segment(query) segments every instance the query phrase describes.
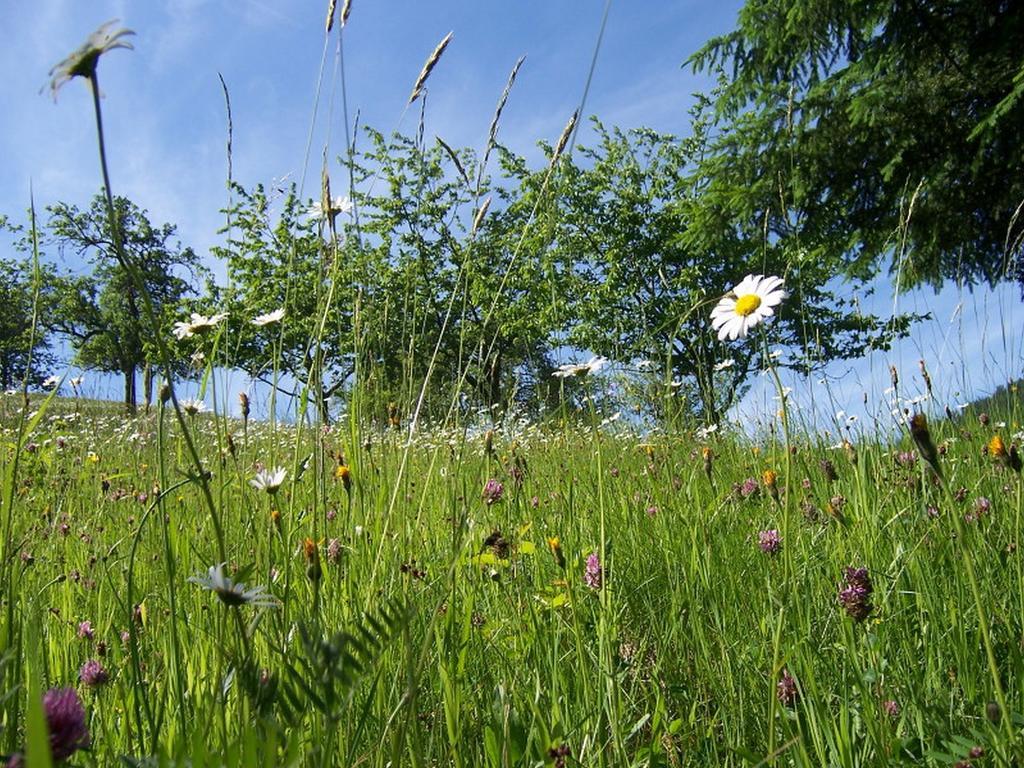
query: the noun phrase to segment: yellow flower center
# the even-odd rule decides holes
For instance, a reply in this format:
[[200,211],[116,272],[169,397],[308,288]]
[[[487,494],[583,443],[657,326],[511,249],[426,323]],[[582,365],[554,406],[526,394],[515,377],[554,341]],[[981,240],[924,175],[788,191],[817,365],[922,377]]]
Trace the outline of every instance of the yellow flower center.
[[745,317],[749,315],[759,308],[762,302],[761,297],[756,294],[747,294],[740,297],[736,300],[735,309],[736,314]]

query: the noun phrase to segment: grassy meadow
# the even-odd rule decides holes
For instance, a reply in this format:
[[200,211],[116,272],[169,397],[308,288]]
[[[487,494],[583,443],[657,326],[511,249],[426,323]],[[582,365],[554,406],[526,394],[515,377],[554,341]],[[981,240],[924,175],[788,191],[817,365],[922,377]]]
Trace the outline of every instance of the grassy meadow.
[[[982,750],[985,765],[1014,765],[1020,760],[1024,568],[1019,557],[1022,476],[986,450],[998,434],[1008,443],[1019,413],[963,416],[931,425],[946,486],[939,484],[911,444],[877,444],[850,434],[844,447],[799,436],[789,444],[725,434],[663,433],[640,438],[599,424],[543,428],[520,423],[472,433],[430,430],[410,442],[400,428],[302,430],[199,413],[189,418],[197,450],[210,474],[204,486],[191,474],[181,431],[164,406],[136,419],[70,399],[37,401],[16,453],[20,395],[4,399],[5,474],[15,501],[5,540],[15,548],[3,605],[5,743],[12,752],[26,735],[15,717],[44,686],[78,686],[86,713],[92,748],[73,757],[76,764],[371,765],[946,765]],[[224,576],[263,593],[217,592],[191,580],[224,561]],[[276,492],[253,486],[258,471],[278,466],[287,471]],[[866,568],[871,590],[850,600],[848,568]],[[99,682],[84,669],[95,661],[103,667]]]

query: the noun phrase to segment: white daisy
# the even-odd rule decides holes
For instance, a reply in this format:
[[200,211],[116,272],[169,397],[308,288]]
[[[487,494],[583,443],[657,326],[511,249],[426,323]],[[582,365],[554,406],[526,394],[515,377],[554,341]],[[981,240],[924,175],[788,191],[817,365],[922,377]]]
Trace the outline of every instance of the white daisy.
[[259,315],[252,319],[252,324],[256,326],[261,327],[279,322],[285,317],[285,309],[281,307],[269,313]]
[[189,415],[193,416],[206,411],[206,405],[202,400],[196,399],[187,399],[180,401],[180,406],[183,411]]
[[594,356],[587,363],[577,364],[562,364],[552,375],[558,378],[565,378],[590,374],[598,371],[610,362],[607,358],[600,356]]
[[266,469],[260,470],[250,482],[251,486],[258,490],[264,490],[270,494],[275,494],[283,483],[286,475],[286,469],[282,467],[278,467],[272,471]]
[[47,388],[51,388],[56,386],[60,383],[61,379],[58,375],[52,375],[43,380],[43,386]]
[[730,358],[722,361],[718,363],[714,366],[714,371],[718,372],[732,368],[735,364],[735,360]]
[[278,605],[277,601],[267,592],[265,587],[259,586],[247,589],[244,584],[236,583],[223,572],[225,562],[208,568],[208,574],[190,577],[190,581],[214,592],[225,605],[233,607],[244,605],[252,605],[258,607],[274,607]]
[[307,211],[307,215],[311,218],[316,219],[322,219],[328,217],[333,217],[339,214],[348,214],[353,208],[353,204],[348,197],[339,196],[332,199],[329,203],[329,209],[325,212],[323,208],[322,202],[318,201],[313,203]]
[[718,333],[719,340],[744,338],[749,330],[766,318],[774,315],[774,307],[778,306],[786,296],[783,279],[775,276],[749,275],[722,298],[711,313],[712,326]]
[[180,321],[175,323],[173,329],[173,333],[179,340],[191,337],[198,334],[202,334],[214,328],[227,317],[227,313],[220,313],[207,317],[197,313],[192,313],[188,322]]

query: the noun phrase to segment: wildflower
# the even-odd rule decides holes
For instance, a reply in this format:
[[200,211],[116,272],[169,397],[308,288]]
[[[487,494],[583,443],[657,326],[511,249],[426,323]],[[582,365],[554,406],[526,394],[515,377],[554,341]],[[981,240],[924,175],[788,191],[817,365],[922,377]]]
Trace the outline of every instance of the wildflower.
[[307,562],[307,576],[311,581],[316,582],[320,580],[322,576],[322,570],[320,562],[319,550],[316,542],[311,538],[306,537],[303,542],[303,554]]
[[764,487],[767,489],[773,500],[778,501],[779,499],[779,493],[777,485],[777,473],[770,469],[766,469],[762,474],[762,479]]
[[497,480],[491,477],[485,485],[482,493],[482,497],[486,504],[491,505],[501,500],[504,489],[503,485]]
[[547,541],[549,548],[552,553],[559,568],[564,570],[566,566],[565,558],[561,546],[559,537],[549,537]]
[[726,370],[732,368],[735,364],[735,359],[730,358],[720,362],[715,365],[713,370],[717,372]]
[[654,518],[658,514],[659,508],[655,505],[649,505],[646,510],[647,517]]
[[571,756],[571,752],[567,744],[561,744],[555,747],[549,748],[548,753],[548,757],[552,759],[553,763],[553,768],[564,768],[566,764],[566,758]]
[[761,530],[758,535],[758,544],[763,553],[770,555],[775,555],[782,549],[782,542],[780,533],[777,529]]
[[567,378],[586,375],[598,372],[609,363],[608,359],[602,356],[596,356],[591,358],[588,362],[580,364],[562,364],[557,370],[553,372],[552,376],[558,378]]
[[772,276],[767,277],[759,274],[747,276],[719,301],[711,314],[712,326],[718,333],[719,340],[743,338],[752,327],[774,314],[774,309],[786,296],[783,278]]
[[203,334],[213,329],[227,317],[227,313],[219,313],[208,317],[193,312],[190,316],[190,320],[186,322],[180,321],[175,323],[173,329],[173,334],[180,340]]
[[234,582],[231,578],[225,575],[223,571],[225,562],[208,568],[207,576],[192,576],[188,580],[214,592],[223,603],[231,608],[244,605],[252,605],[256,607],[273,607],[278,604],[262,585],[247,589],[244,584]]
[[991,438],[986,447],[987,453],[1003,466],[1011,469],[1016,472],[1020,472],[1022,462],[1016,446],[1012,444],[1008,451],[1001,436],[997,433]]
[[183,411],[190,416],[194,416],[207,410],[205,404],[202,400],[196,399],[184,399],[180,404]]
[[115,31],[111,28],[119,22],[116,18],[103,24],[89,36],[83,45],[50,70],[50,88],[55,100],[59,89],[76,76],[94,79],[99,58],[102,54],[118,48],[133,49],[132,45],[121,38],[135,34],[130,30],[123,28]]
[[337,564],[341,558],[341,544],[339,538],[331,538],[328,542],[326,552],[328,562],[332,564]]
[[1003,459],[1008,456],[1006,448],[1001,436],[997,433],[992,436],[987,445],[987,453],[994,458],[999,459]]
[[322,219],[329,218],[332,220],[339,214],[347,214],[352,211],[354,206],[352,202],[348,197],[337,196],[327,202],[326,209],[322,201],[313,202],[307,210],[307,216],[312,219]]
[[86,620],[79,623],[77,631],[77,634],[80,639],[92,640],[95,633],[90,621]]
[[86,662],[81,668],[79,674],[79,678],[82,683],[88,687],[93,688],[101,687],[109,681],[109,673],[98,660],[93,659]]
[[982,517],[986,515],[991,511],[992,503],[987,497],[978,497],[975,501],[973,510],[965,515],[965,522],[975,522]]
[[856,448],[848,439],[843,439],[842,446],[848,460],[852,465],[856,466],[858,462],[858,456]]
[[847,567],[844,571],[845,583],[840,586],[838,600],[846,611],[855,621],[860,622],[867,618],[873,609],[870,600],[874,588],[866,568]]
[[587,556],[584,574],[584,581],[586,585],[592,589],[598,590],[601,589],[603,582],[603,569],[597,552],[593,552]]
[[899,703],[894,700],[890,699],[884,701],[882,705],[883,711],[890,717],[895,719],[895,718],[899,717],[901,710]]
[[911,436],[921,457],[929,466],[935,474],[941,477],[941,470],[938,460],[938,453],[930,434],[924,414],[919,412],[910,419],[909,427]]
[[255,477],[250,480],[250,485],[257,490],[263,490],[272,495],[277,493],[285,478],[286,474],[286,469],[282,467],[278,467],[272,471],[263,469],[256,473]]
[[777,698],[782,705],[788,708],[794,706],[799,696],[799,691],[794,677],[789,673],[787,669],[783,668],[776,686],[776,694]]
[[344,464],[339,464],[335,471],[335,478],[341,481],[346,491],[349,491],[351,487],[351,472],[348,466]]
[[736,489],[742,498],[746,499],[756,495],[759,491],[760,487],[756,479],[752,478],[748,478],[738,485]]
[[86,713],[77,693],[73,688],[54,689],[46,692],[43,697],[43,707],[48,729],[51,754],[55,761],[64,760],[80,749],[87,748],[91,742],[86,720]]
[[820,467],[825,477],[828,482],[835,482],[838,478],[838,473],[833,463],[828,459],[823,459],[820,463]]
[[57,386],[60,382],[60,376],[55,375],[49,375],[43,382],[42,386],[46,388],[52,388]]
[[283,307],[275,310],[269,313],[258,315],[251,320],[252,324],[258,327],[262,327],[279,322],[285,317],[285,310]]

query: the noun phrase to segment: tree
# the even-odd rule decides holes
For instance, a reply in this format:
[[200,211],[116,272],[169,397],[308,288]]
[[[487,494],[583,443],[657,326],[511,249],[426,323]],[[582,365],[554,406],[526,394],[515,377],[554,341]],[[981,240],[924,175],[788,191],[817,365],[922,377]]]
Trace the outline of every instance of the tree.
[[52,272],[42,265],[37,273],[29,261],[0,259],[0,389],[9,390],[27,379],[29,385],[40,385],[57,361],[50,347],[49,333],[43,321],[53,305],[54,287]]
[[708,317],[712,302],[750,273],[784,275],[791,297],[779,312],[770,333],[772,346],[787,347],[789,353],[780,364],[807,373],[834,359],[856,357],[905,332],[912,317],[882,318],[862,314],[831,278],[829,267],[784,243],[753,242],[734,232],[696,247],[688,236],[703,204],[687,173],[704,146],[701,131],[685,141],[649,130],[607,130],[595,120],[599,141],[595,149],[580,148],[580,161],[563,160],[555,247],[561,267],[556,280],[568,299],[568,340],[575,345],[621,361],[651,360],[676,384],[660,393],[690,392],[682,407],[713,422],[733,403],[752,370],[761,363],[762,347],[756,343],[724,344],[711,331]]
[[1024,77],[1019,44],[1024,37],[1024,15],[1015,0],[868,0],[861,2],[747,0],[734,31],[710,41],[689,60],[696,70],[717,73],[722,84],[702,110],[713,136],[708,153],[699,159],[694,175],[700,213],[689,235],[695,246],[738,232],[751,239],[783,240],[857,278],[870,278],[888,256],[905,282],[939,284],[945,279],[994,282],[1014,275],[1024,283],[1021,255],[1024,218],[1018,215],[1024,196]]
[[[215,254],[226,260],[229,286],[224,292],[224,306],[228,313],[233,363],[247,372],[249,376],[285,390],[289,379],[306,389],[325,421],[328,417],[328,400],[347,384],[355,369],[352,347],[351,304],[348,292],[352,267],[348,259],[335,256],[318,232],[318,220],[307,215],[307,206],[297,197],[294,187],[286,193],[279,212],[262,184],[249,191],[235,184],[236,201],[231,209],[232,233],[226,247],[214,249]],[[252,320],[283,308],[284,321],[257,327]],[[274,372],[285,375],[274,380]]]
[[[66,274],[60,279],[54,326],[69,338],[80,366],[120,374],[124,376],[124,404],[130,412],[137,407],[136,373],[143,370],[147,405],[151,392],[152,374],[157,358],[151,330],[142,313],[141,300],[134,281],[115,258],[105,199],[102,194],[96,196],[88,211],[81,211],[74,205],[59,203],[50,208],[49,231],[60,252],[72,251],[93,267],[88,274]],[[116,197],[115,206],[125,255],[138,269],[160,326],[157,332],[170,336],[172,323],[179,314],[184,299],[196,290],[195,283],[204,271],[195,253],[176,240],[176,228],[168,223],[155,228],[147,218],[147,214],[126,198]]]
[[[384,279],[363,292],[373,297],[364,310],[368,341],[389,382],[401,382],[400,398],[416,401],[428,370],[432,371],[426,402],[440,417],[451,403],[456,389],[477,403],[500,408],[527,401],[551,369],[548,354],[555,321],[546,299],[550,294],[545,271],[546,247],[539,242],[529,223],[536,189],[492,182],[471,150],[456,151],[439,142],[427,148],[409,137],[395,136],[388,140],[377,132],[367,131],[372,145],[355,167],[356,180],[384,179],[384,183],[356,196],[361,214],[361,245],[364,268]],[[498,148],[505,174],[523,161]]]

